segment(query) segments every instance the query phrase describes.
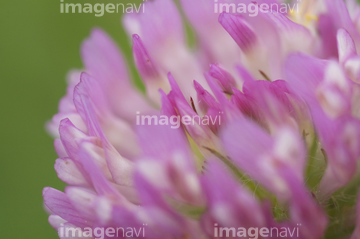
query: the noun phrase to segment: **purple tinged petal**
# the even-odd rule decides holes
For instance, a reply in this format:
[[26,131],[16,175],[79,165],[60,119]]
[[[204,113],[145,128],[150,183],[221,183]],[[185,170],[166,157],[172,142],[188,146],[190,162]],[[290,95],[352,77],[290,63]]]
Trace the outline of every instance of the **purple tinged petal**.
[[278,173],[285,168],[291,169],[292,174],[299,180],[301,180],[305,162],[304,157],[304,148],[298,135],[294,133],[292,128],[284,128],[278,131],[276,135],[272,137],[266,132],[253,122],[244,118],[230,123],[224,130],[221,136],[221,140],[226,153],[235,164],[251,177],[283,199],[288,199],[290,191],[285,179]]
[[327,9],[331,16],[335,18],[336,17],[340,17],[337,19],[339,25],[343,25],[352,26],[352,21],[350,17],[349,13],[345,4],[346,3],[340,0],[336,0],[330,1],[331,0],[327,0],[325,1]]
[[87,135],[83,132],[77,128],[75,126],[70,120],[66,118],[61,121],[59,129],[60,137],[62,143],[64,148],[65,148],[67,155],[74,159],[77,159],[76,154],[78,150],[80,141],[78,140],[80,139],[87,138]]
[[289,209],[291,221],[295,227],[301,225],[299,232],[301,238],[315,239],[322,238],[324,235],[328,224],[328,220],[327,216],[324,211],[321,207],[314,199],[312,195],[308,190],[303,184],[303,182],[299,181],[291,175],[291,170],[283,170],[282,176],[287,179],[287,182],[291,191],[291,200],[289,200]]
[[86,126],[81,117],[77,112],[67,112],[63,113],[59,113],[52,117],[51,121],[47,122],[46,127],[47,130],[53,137],[58,138],[60,137],[59,132],[59,126],[61,121],[66,118],[70,119],[75,124],[77,128],[81,129],[82,131],[86,131]]
[[[119,50],[115,43],[112,40],[103,30],[97,28],[92,30],[90,37],[83,42],[82,49],[83,58],[86,68],[90,70],[94,76],[101,76],[106,78],[112,74],[122,76],[126,76],[126,65],[120,54]],[[103,71],[107,69],[110,71]],[[106,67],[105,69],[102,67]]]
[[[202,224],[206,225],[210,222],[218,223],[222,227],[237,227],[240,225],[245,228],[254,227],[262,227],[267,226],[266,214],[270,214],[269,210],[265,212],[259,202],[245,189],[235,180],[229,170],[225,169],[225,166],[212,159],[207,162],[206,169],[202,177],[202,183],[206,194],[208,211],[203,216],[201,220]],[[214,224],[208,226],[212,229],[206,231],[213,236],[213,230]]]
[[215,82],[215,81],[209,74],[205,73],[205,77],[207,82],[215,97],[218,101],[222,107],[222,112],[218,112],[221,113],[225,113],[223,117],[225,121],[230,119],[234,119],[241,118],[242,116],[241,112],[237,109],[235,105],[229,100],[225,94]]
[[96,215],[94,210],[95,202],[97,195],[94,191],[81,187],[66,187],[65,189],[65,193],[73,206],[83,217],[91,219],[95,219]]
[[104,173],[95,162],[103,161],[101,153],[101,148],[97,147],[89,142],[83,141],[80,146],[80,148],[78,153],[80,161],[83,167],[91,181],[94,188],[98,194],[102,195],[113,194],[117,195],[118,193],[112,186],[107,178]]
[[168,92],[169,88],[169,84],[163,71],[159,68],[159,64],[151,57],[143,43],[139,35],[135,34],[134,33],[133,37],[133,54],[135,63],[144,83],[145,83],[147,97],[155,103],[158,104],[160,103],[160,97],[158,93],[158,89],[162,89]]
[[59,140],[58,138],[54,140],[54,147],[57,154],[60,158],[64,158],[69,156],[68,155],[66,152],[66,149],[65,149],[63,144],[60,139]]
[[324,14],[319,16],[318,26],[317,26],[320,37],[321,43],[322,52],[321,57],[326,58],[337,57],[338,55],[336,37],[336,29],[334,26],[333,19],[328,15]]
[[[306,101],[310,109],[313,122],[327,156],[328,165],[319,187],[321,200],[324,200],[339,188],[343,186],[350,181],[355,172],[357,158],[360,156],[358,150],[352,150],[358,148],[360,136],[359,131],[359,123],[358,119],[354,119],[346,107],[336,107],[340,103],[346,104],[349,99],[345,99],[350,95],[348,91],[349,87],[348,81],[343,74],[337,63],[331,62],[327,64],[323,61],[314,59],[303,55],[292,55],[287,62],[287,78],[294,93],[295,92]],[[334,102],[334,92],[336,97]],[[332,97],[327,97],[327,95],[332,95]]]
[[259,176],[257,168],[260,163],[255,163],[257,162],[253,160],[260,160],[258,156],[267,154],[270,152],[273,145],[273,141],[270,136],[261,129],[254,123],[245,119],[241,119],[228,125],[224,130],[221,137],[224,147],[230,158],[251,176],[254,177]]
[[321,81],[324,77],[324,69],[326,65],[326,61],[320,60],[310,56],[305,55],[300,53],[296,53],[289,56],[285,64],[285,77],[288,82],[291,89],[295,93],[304,99],[306,99],[309,105],[316,105],[318,104],[313,92],[317,88]]
[[[186,100],[176,82],[173,77],[169,73],[169,80],[172,90],[167,97],[176,110],[177,110],[179,119],[179,123],[183,123],[180,121],[186,117],[192,120],[188,125],[182,124],[193,139],[200,145],[208,144],[213,135],[211,132],[207,132],[205,125],[201,125],[201,116],[199,116],[189,104]],[[195,105],[195,109],[200,109],[200,107]]]
[[219,103],[223,105],[223,107],[227,106],[229,105],[229,101],[224,93],[217,84],[216,84],[214,79],[208,74],[206,73],[204,74],[207,82],[214,95],[219,102]]
[[307,27],[296,23],[290,20],[286,15],[277,13],[273,13],[271,14],[264,14],[266,19],[273,24],[275,30],[277,31],[281,41],[280,47],[283,52],[282,54],[286,55],[292,52],[299,52],[310,53],[315,51],[316,39]]
[[84,218],[73,206],[68,198],[65,193],[59,191],[55,189],[47,187],[43,189],[43,196],[45,205],[51,210],[51,212],[59,216],[65,220],[77,226],[87,226],[91,225],[91,222],[88,223],[88,219]]
[[101,145],[101,140],[98,138],[89,136],[84,133],[75,127],[69,119],[64,119],[61,123],[59,130],[60,132],[60,138],[69,156],[74,162],[78,162],[79,160],[78,153],[80,146],[81,142],[84,140],[91,142],[97,145]]
[[117,86],[114,81],[119,81],[124,87],[130,85],[128,78],[125,61],[123,59],[117,46],[105,32],[100,29],[95,29],[91,32],[91,36],[83,42],[81,52],[85,67],[90,74],[95,78],[104,83],[103,87],[104,86],[110,86],[111,84],[115,84],[112,86]]
[[[84,121],[87,125],[88,133],[90,136],[94,136],[100,138],[105,147],[110,147],[110,143],[107,139],[103,131],[99,122],[93,105],[89,93],[86,88],[86,82],[88,81],[82,80],[80,84],[76,87],[74,95],[74,102],[77,109]],[[82,74],[85,75],[87,74]]]
[[202,206],[203,202],[202,191],[197,172],[192,164],[191,159],[178,151],[174,153],[165,162],[161,162],[155,159],[147,159],[142,161],[137,164],[137,172],[142,175],[142,177],[150,183],[158,190],[164,193],[178,201],[178,203],[185,203]]
[[[340,0],[325,0],[326,7],[329,15],[330,16],[336,30],[342,28],[343,28],[348,31],[354,40],[359,41],[359,34],[357,31],[351,18],[348,10],[344,1]],[[334,36],[335,38],[336,36],[336,31]]]
[[160,76],[158,71],[153,61],[149,55],[148,52],[143,44],[141,39],[139,35],[135,34],[133,36],[133,53],[135,61],[135,62],[140,73],[144,79],[145,80],[154,80],[159,78]]
[[148,181],[143,176],[139,171],[135,176],[135,180],[137,187],[140,192],[141,201],[144,209],[142,213],[144,217],[145,216],[150,219],[151,218],[149,227],[156,227],[156,230],[151,230],[150,234],[153,233],[159,237],[166,238],[171,238],[182,237],[185,232],[185,221],[183,217],[179,214],[174,211],[165,201],[162,194]]
[[345,2],[341,0],[326,0],[325,3],[327,9],[327,13],[320,15],[318,27],[321,36],[322,44],[324,47],[324,57],[328,58],[331,57],[337,57],[338,55],[336,37],[338,29],[345,29],[355,41],[355,43],[359,48],[360,40],[360,35],[357,31],[347,9]]
[[237,89],[233,89],[234,94],[231,96],[231,100],[232,104],[236,106],[244,115],[258,122],[261,122],[261,115],[259,109],[258,111],[256,106],[255,99],[252,98],[252,96],[246,95],[244,93]]
[[[214,3],[208,0],[199,0],[195,1],[191,0],[183,0],[180,1],[184,11],[192,26],[194,27],[196,36],[201,44],[199,44],[200,52],[205,67],[214,62],[221,62],[223,66],[230,70],[232,69],[234,65],[240,63],[240,59],[241,51],[237,45],[231,37],[219,23],[218,18],[219,14],[214,12]],[[197,10],[201,8],[201,12]],[[221,44],[217,43],[221,42]]]
[[254,32],[251,28],[250,26],[243,17],[236,15],[234,15],[224,12],[219,16],[219,21],[220,23],[235,41],[241,49],[245,52],[251,50],[254,45],[255,45],[257,41],[257,37]]
[[[80,170],[82,174],[87,180],[89,183],[91,182],[83,168],[80,162],[80,159],[78,153],[80,149],[81,142],[85,140],[85,141],[93,143],[95,145],[101,145],[102,143],[99,138],[95,137],[88,136],[76,128],[68,119],[64,119],[60,128],[61,135],[61,139],[66,149],[69,154],[69,156],[77,166],[78,170]],[[110,173],[107,167],[107,163],[105,159],[101,158],[96,163],[106,172],[108,177],[111,178]]]
[[198,145],[200,145],[204,146],[209,143],[212,139],[214,135],[210,132],[207,129],[207,125],[203,125],[201,119],[201,117],[196,113],[194,111],[189,105],[188,103],[184,103],[180,101],[176,102],[176,108],[181,118],[184,119],[184,117],[188,117],[191,119],[191,123],[187,125],[184,124],[185,129]]
[[174,78],[171,73],[168,73],[168,78],[171,88],[171,92],[168,94],[172,96],[170,97],[177,100],[184,102],[182,103],[188,102],[185,98],[179,86]]
[[240,76],[243,82],[251,81],[255,81],[255,79],[246,68],[240,65],[236,66],[236,69]]
[[348,76],[350,79],[358,84],[360,83],[360,56],[356,56],[347,60],[344,65],[345,71],[346,71]]
[[[201,30],[209,30],[209,27],[217,27],[217,20],[216,18],[218,14],[214,14],[214,8],[213,3],[206,0],[200,0],[196,1],[188,0],[180,0],[181,4],[187,16],[198,32],[202,33]],[[202,9],[202,11],[197,11],[197,9]]]
[[[168,95],[168,98],[173,106],[177,109],[179,115],[182,116],[190,116],[193,120],[193,118],[197,118],[199,119],[200,117],[190,105],[184,96],[177,83],[171,74],[169,72],[168,77],[171,86],[171,90]],[[193,101],[195,109],[200,108],[197,104],[198,103],[197,101]],[[194,124],[190,124],[188,128],[188,130],[192,128],[194,128]],[[188,100],[191,101],[191,98]]]
[[128,32],[130,36],[134,34],[139,34],[144,40],[145,46],[149,49],[150,45],[155,50],[161,47],[172,42],[178,42],[182,43],[185,39],[184,35],[182,22],[181,17],[177,9],[175,4],[171,1],[163,0],[159,0],[155,1],[151,1],[144,3],[144,7],[146,11],[140,13],[134,14],[129,14],[125,15],[123,21],[125,28]]
[[[291,215],[292,221],[296,223],[301,222],[306,228],[303,233],[305,238],[319,238],[324,232],[327,222],[322,210],[306,194],[306,190],[303,186],[302,174],[304,169],[305,163],[304,147],[299,136],[295,134],[293,130],[289,129],[283,129],[272,139],[264,132],[251,123],[244,120],[232,125],[225,131],[223,137],[224,146],[231,159],[255,180],[274,192],[281,201],[288,201],[290,204]],[[309,234],[314,232],[314,235]]]
[[57,230],[66,223],[66,221],[57,215],[50,215],[48,219],[49,223],[53,228]]
[[338,50],[339,54],[339,59],[340,63],[344,64],[346,60],[357,55],[356,48],[355,44],[349,33],[344,29],[339,29],[337,35]]
[[214,108],[218,109],[218,112],[221,108],[220,105],[211,94],[207,91],[196,81],[194,81],[194,86],[197,93],[197,98],[199,102],[199,105],[202,111],[206,113],[209,108]]
[[[88,99],[85,96],[82,100],[82,107],[84,107],[84,112],[86,115],[86,121],[88,122],[90,135],[98,137],[101,139],[102,146],[104,147],[104,156],[109,170],[112,176],[112,178],[118,185],[126,187],[132,187],[132,182],[131,177],[132,179],[133,164],[128,160],[120,155],[111,144],[107,139],[103,132],[93,109]],[[102,161],[100,159],[96,161]]]
[[208,84],[216,99],[217,99],[221,106],[221,111],[218,112],[221,114],[222,121],[226,123],[226,121],[236,119],[244,117],[243,116],[239,109],[236,106],[233,101],[229,100],[225,94],[215,82],[215,81],[209,74],[205,73],[205,77]]
[[[179,122],[179,127],[174,128],[169,125],[140,125],[137,129],[139,140],[143,150],[142,161],[137,164],[138,172],[146,180],[154,186],[159,189],[173,193],[175,197],[179,197],[192,203],[197,203],[201,200],[200,193],[200,186],[197,180],[195,167],[193,159],[191,155],[190,146],[184,131]],[[163,92],[162,97],[163,106],[161,111],[165,114],[160,116],[173,117],[180,117],[176,115],[171,115],[173,112],[170,102]]]
[[[88,74],[84,73],[82,75],[81,82],[75,87],[74,98],[74,103],[83,120],[87,126],[89,135],[99,137],[105,146],[110,147],[111,143],[124,157],[134,158],[139,153],[139,149],[136,140],[135,134],[128,122],[122,120],[114,116],[110,111],[106,110],[106,104],[95,104],[98,102],[103,102],[100,91],[97,95],[93,92],[97,90],[95,81]],[[127,144],[131,144],[130,148]],[[120,134],[123,137],[119,137]],[[99,121],[101,121],[101,126]],[[134,114],[135,110],[133,110]]]
[[[146,13],[134,15],[130,14],[125,16],[124,21],[126,27],[130,35],[134,34],[138,34],[141,38],[149,54],[162,72],[163,73],[171,72],[177,79],[178,83],[186,98],[188,100],[196,94],[196,93],[192,86],[192,80],[196,79],[200,81],[202,80],[202,74],[203,70],[201,65],[193,53],[188,49],[184,40],[183,32],[179,29],[182,28],[181,18],[175,4],[171,1],[162,0],[158,1],[149,1],[145,3],[146,9]],[[150,97],[158,100],[152,93]],[[166,81],[163,86],[167,86]],[[167,89],[162,89],[166,92],[167,92]]]
[[359,83],[360,75],[360,60],[358,54],[357,55],[356,45],[353,38],[350,35],[345,29],[339,29],[337,35],[337,46],[339,54],[339,60],[340,64],[344,67],[345,72],[346,72],[348,77],[353,81]]
[[209,72],[211,76],[219,81],[221,88],[222,86],[223,91],[229,94],[232,94],[232,88],[237,86],[234,78],[232,75],[223,69],[217,64],[212,64],[210,67],[210,72]]
[[357,165],[357,161],[360,156],[360,121],[351,117],[343,117],[336,121],[330,121],[324,117],[314,115],[314,122],[322,122],[317,124],[317,129],[319,132],[320,139],[323,143],[323,147],[326,153],[328,165],[319,186],[321,200],[325,200],[334,192],[348,183],[352,179],[356,172]]
[[323,82],[319,86],[316,90],[316,95],[324,111],[332,118],[338,117],[344,115],[351,115],[351,101],[352,95],[351,88],[352,88],[350,80],[346,76],[343,70],[337,62],[330,62],[326,68],[324,74],[325,74]]
[[250,17],[246,18],[247,24],[251,25],[251,29],[256,29],[256,40],[254,45],[254,49],[246,54],[248,64],[247,67],[253,75],[259,77],[257,78],[263,77],[259,74],[259,70],[266,73],[271,80],[274,80],[283,78],[282,72],[283,70],[283,56],[287,54],[284,52],[281,35],[282,33],[276,25],[274,21],[270,20],[273,13],[262,13],[261,10],[256,17]]
[[161,99],[161,114],[169,117],[178,115],[175,109],[165,92],[161,89],[159,91]]
[[274,157],[286,163],[289,168],[289,171],[292,171],[294,179],[296,176],[301,182],[303,178],[303,174],[305,167],[305,156],[306,149],[302,139],[297,130],[297,129],[288,128],[285,126],[284,128],[278,129],[274,136],[275,144],[274,143],[273,153]]
[[211,123],[208,126],[209,129],[217,136],[223,124],[224,119],[221,117],[224,117],[224,112],[220,110],[222,109],[212,107],[207,110],[206,115],[202,118],[205,118],[210,119]]
[[297,98],[292,96],[287,88],[286,82],[280,80],[271,82],[265,81],[248,81],[244,83],[243,88],[244,95],[238,92],[236,94],[235,102],[244,110],[243,112],[265,126],[270,128],[285,125],[297,127],[294,121],[296,118],[296,111],[294,108],[290,99],[294,100]]
[[78,153],[79,155],[80,161],[85,171],[86,171],[92,182],[92,184],[96,192],[100,195],[107,196],[116,199],[119,204],[129,207],[133,206],[114,186],[107,178],[104,173],[95,162],[101,161],[103,157],[101,153],[102,149],[94,145],[90,142],[82,141],[80,149]]
[[[179,153],[183,154],[186,158],[190,158],[190,148],[185,133],[181,127],[174,128],[169,125],[141,125],[137,127],[137,133],[139,140],[141,146],[143,151],[142,157],[155,159],[165,161],[169,159],[175,155],[173,154]],[[157,115],[154,116],[158,117]]]
[[[105,92],[101,91],[100,85],[94,78],[87,73],[83,72],[80,77],[80,83],[75,86],[74,93],[73,101],[77,111],[83,119],[85,123],[89,123],[85,120],[87,119],[86,114],[84,107],[84,102],[83,104],[81,97],[86,96],[91,101],[99,112],[100,115],[104,115],[105,118],[111,114],[108,105],[108,103],[105,97]],[[89,131],[89,126],[88,129]]]
[[[152,111],[152,107],[149,104],[133,85],[128,76],[125,62],[122,57],[115,43],[100,29],[96,29],[92,31],[90,38],[85,41],[82,46],[82,57],[86,69],[94,78],[99,83],[100,87],[95,90],[103,89],[102,90],[107,100],[108,105],[113,113],[131,122],[135,119],[135,115],[134,108],[143,112]],[[127,102],[132,102],[131,107]],[[91,96],[96,98],[96,94]]]
[[[169,94],[168,97],[173,105],[177,110],[180,117],[191,117],[191,123],[187,125],[184,125],[187,131],[195,140],[199,145],[208,144],[212,137],[212,133],[207,131],[206,125],[202,125],[201,116],[197,113],[197,109],[204,110],[201,104],[203,103],[200,98],[198,101],[193,101],[194,105],[191,107],[185,98],[181,91],[176,82],[169,72],[169,80],[172,90]],[[218,86],[213,82],[215,88],[218,89]],[[199,87],[196,89],[199,90]],[[204,112],[199,112],[202,113]]]
[[83,174],[83,172],[79,167],[78,163],[74,162],[72,159],[68,158],[60,158],[56,160],[55,165],[55,169],[57,173],[57,175],[61,180],[69,185],[80,186],[88,187],[89,185],[88,181],[86,179]]
[[143,227],[145,223],[149,225],[149,222],[143,218],[136,218],[139,216],[137,215],[141,213],[141,207],[136,208],[133,210],[129,210],[123,207],[115,204],[112,210],[112,215],[111,215],[113,222],[115,225],[120,226],[124,228],[129,227],[136,228]]
[[105,153],[106,162],[113,179],[116,184],[121,186],[128,187],[133,187],[133,183],[132,179],[134,166],[134,163],[121,156],[114,148],[109,148],[111,149],[104,149]]

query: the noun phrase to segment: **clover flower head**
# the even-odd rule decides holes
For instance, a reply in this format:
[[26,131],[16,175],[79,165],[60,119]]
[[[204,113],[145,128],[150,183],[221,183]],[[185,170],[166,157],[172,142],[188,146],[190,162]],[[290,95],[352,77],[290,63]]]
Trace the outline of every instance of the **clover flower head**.
[[[58,177],[68,185],[63,192],[48,187],[43,190],[44,203],[50,214],[49,221],[54,228],[78,228],[82,233],[88,228],[102,227],[146,228],[143,238],[217,238],[218,228],[299,228],[298,234],[279,237],[313,239],[324,238],[360,238],[360,201],[356,207],[359,172],[357,166],[360,153],[360,55],[360,9],[355,0],[310,0],[283,2],[275,0],[241,1],[218,0],[215,4],[251,4],[260,7],[266,4],[272,6],[269,11],[260,10],[255,17],[245,13],[214,12],[214,2],[207,0],[180,0],[183,16],[174,2],[169,0],[154,0],[145,3],[146,12],[125,15],[123,19],[124,26],[133,43],[134,62],[145,87],[144,92],[135,87],[129,74],[127,64],[113,40],[100,29],[94,29],[82,45],[81,50],[84,69],[72,71],[68,76],[67,94],[60,100],[59,111],[47,125],[48,130],[55,138],[55,148],[58,155],[55,166]],[[196,40],[194,48],[188,46],[184,17],[191,24]],[[298,4],[297,9],[286,12],[274,11],[273,7],[280,8],[285,5]],[[172,119],[179,119],[178,128],[170,124]],[[149,121],[161,119],[144,125],[142,115]],[[134,238],[134,235],[117,235],[121,238]]]

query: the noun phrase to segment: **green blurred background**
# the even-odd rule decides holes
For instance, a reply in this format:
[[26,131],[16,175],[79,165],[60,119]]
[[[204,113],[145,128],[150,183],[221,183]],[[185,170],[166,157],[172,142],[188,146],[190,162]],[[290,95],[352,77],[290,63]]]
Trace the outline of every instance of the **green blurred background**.
[[[47,186],[63,190],[65,185],[57,177],[53,166],[57,157],[53,147],[53,140],[45,131],[45,122],[50,119],[57,111],[57,106],[60,99],[65,93],[66,88],[65,77],[69,70],[82,67],[79,51],[81,43],[89,34],[93,27],[100,27],[104,29],[115,39],[122,49],[125,55],[131,62],[131,45],[129,40],[121,26],[121,15],[115,13],[111,14],[107,13],[101,17],[96,17],[92,14],[60,14],[60,0],[36,0],[32,1],[0,0],[0,110],[0,150],[0,230],[2,237],[9,239],[30,238],[47,239],[58,238],[56,232],[47,222],[47,215],[43,208],[42,189]],[[138,2],[142,0],[65,0],[65,2],[116,3]],[[188,29],[190,46],[192,42],[190,29]],[[133,67],[131,72],[135,74]]]
[[[30,238],[58,238],[56,233],[47,222],[47,215],[43,209],[42,198],[42,190],[46,185],[62,190],[65,186],[57,177],[53,167],[56,157],[53,147],[53,139],[46,133],[44,125],[57,111],[58,100],[66,93],[65,76],[70,69],[82,67],[79,51],[81,42],[89,35],[91,29],[96,26],[103,28],[116,40],[123,50],[126,56],[130,56],[131,50],[130,43],[121,26],[121,16],[115,13],[111,14],[107,13],[102,17],[96,17],[92,14],[60,14],[60,0],[40,0],[32,1],[0,0],[0,65],[1,97],[0,104],[1,108],[0,129],[1,134],[0,199],[0,230],[2,237],[9,239]],[[88,0],[89,3],[103,2],[107,3],[115,1]],[[119,0],[117,2],[126,3],[126,0]]]

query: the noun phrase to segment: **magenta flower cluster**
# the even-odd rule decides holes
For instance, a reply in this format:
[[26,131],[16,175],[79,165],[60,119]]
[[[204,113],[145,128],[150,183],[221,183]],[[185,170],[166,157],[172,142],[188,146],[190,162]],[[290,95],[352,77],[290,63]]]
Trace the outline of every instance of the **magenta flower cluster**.
[[[360,27],[360,8],[355,0],[306,0],[289,2],[273,0],[248,0],[216,1],[217,7],[221,4],[271,4],[272,11],[260,11],[255,17],[245,13],[214,13],[214,0],[180,0],[180,10],[172,0],[154,0],[145,2],[145,13],[124,15],[123,21],[125,29],[132,38],[134,61],[145,87],[144,92],[135,87],[129,74],[127,65],[115,43],[101,29],[94,29],[81,48],[84,69],[69,73],[67,95],[60,100],[59,111],[47,125],[49,132],[56,138],[54,143],[58,158],[54,166],[58,177],[68,185],[63,192],[49,187],[43,190],[44,204],[50,215],[49,222],[55,228],[142,228],[146,225],[145,238],[195,238],[216,238],[213,228],[290,228],[299,227],[299,235],[285,235],[278,238],[360,238],[360,210],[356,210],[359,171],[357,167],[360,151]],[[136,125],[135,120],[138,113],[145,115],[208,117],[221,117],[221,121],[206,125],[195,122],[174,129],[168,125]],[[299,4],[289,12],[273,11],[284,4]],[[189,47],[189,35],[195,39]],[[136,236],[122,235],[118,238]]]

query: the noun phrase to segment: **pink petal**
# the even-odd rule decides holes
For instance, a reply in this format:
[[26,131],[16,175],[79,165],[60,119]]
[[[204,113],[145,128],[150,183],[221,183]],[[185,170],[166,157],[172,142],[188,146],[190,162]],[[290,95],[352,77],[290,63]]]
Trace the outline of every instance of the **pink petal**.
[[223,12],[219,17],[219,21],[220,23],[235,41],[242,50],[246,52],[250,50],[256,43],[257,42],[257,38],[254,32],[244,18],[238,16]]
[[[135,88],[129,78],[127,72],[126,65],[115,43],[100,29],[94,29],[89,39],[84,42],[82,48],[82,56],[86,70],[97,80],[107,98],[108,103],[115,114],[120,116],[127,120],[132,121],[135,119],[135,115],[134,108],[144,112],[151,111],[152,109],[143,97]],[[130,101],[132,102],[131,106],[127,103]]]
[[43,196],[45,205],[55,214],[59,216],[65,220],[77,226],[84,226],[91,225],[90,221],[88,224],[88,219],[83,218],[75,208],[73,207],[65,193],[59,191],[55,189],[47,187],[43,189]]

